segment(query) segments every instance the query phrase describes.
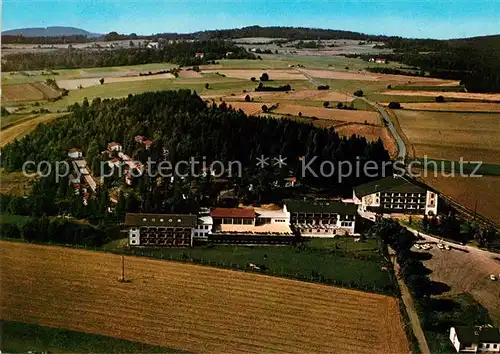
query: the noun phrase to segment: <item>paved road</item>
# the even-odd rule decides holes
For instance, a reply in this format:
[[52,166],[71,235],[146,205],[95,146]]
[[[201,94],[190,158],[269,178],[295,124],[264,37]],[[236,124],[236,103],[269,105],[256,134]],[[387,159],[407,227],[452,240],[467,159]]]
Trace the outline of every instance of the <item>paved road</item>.
[[392,121],[384,108],[376,103],[373,102],[364,97],[360,98],[369,104],[377,110],[382,116],[397,144],[398,148],[398,154],[397,159],[404,160],[407,153],[407,149],[405,144],[403,140],[397,131],[392,122]]
[[[392,121],[384,108],[376,103],[371,101],[364,97],[359,97],[373,107],[380,113],[388,127],[397,144],[398,150],[398,154],[397,159],[404,161],[407,153],[407,149],[405,144],[403,140],[397,131],[392,122]],[[306,72],[299,68],[296,69],[309,80],[313,85],[318,86],[322,84],[316,80]]]

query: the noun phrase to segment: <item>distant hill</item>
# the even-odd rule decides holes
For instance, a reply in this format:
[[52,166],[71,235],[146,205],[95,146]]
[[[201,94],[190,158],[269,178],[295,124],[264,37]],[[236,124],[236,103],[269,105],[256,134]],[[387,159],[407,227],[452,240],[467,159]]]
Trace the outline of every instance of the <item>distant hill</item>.
[[2,31],[2,36],[17,36],[21,35],[25,37],[51,37],[74,36],[84,36],[89,38],[102,36],[102,34],[92,33],[82,29],[72,27],[56,26],[51,27],[42,27],[24,28]]

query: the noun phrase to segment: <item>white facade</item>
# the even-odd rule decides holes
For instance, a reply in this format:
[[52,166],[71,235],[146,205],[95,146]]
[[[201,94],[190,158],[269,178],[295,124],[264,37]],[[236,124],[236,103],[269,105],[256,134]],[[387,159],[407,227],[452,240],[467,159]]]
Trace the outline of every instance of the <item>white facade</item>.
[[83,156],[82,151],[77,149],[71,149],[68,153],[68,157],[73,158],[71,159],[76,159],[84,157]]
[[428,215],[437,215],[438,196],[435,192],[427,191],[426,195],[425,214]]
[[[500,352],[500,341],[496,342],[487,341],[483,341],[479,340],[479,335],[476,335],[478,339],[472,342],[465,345],[461,343],[455,327],[450,327],[450,334],[449,338],[453,346],[457,352],[462,353],[482,353],[480,352],[496,353]],[[475,334],[477,334],[481,331],[480,327],[476,327]]]
[[129,229],[129,245],[134,246],[139,246],[140,244],[140,234],[139,227],[133,227]]
[[193,236],[194,240],[200,240],[204,241],[208,240],[208,235],[211,234],[213,226],[213,220],[211,216],[202,216],[198,218],[198,223],[196,227],[194,228],[193,232]]
[[260,208],[255,208],[256,218],[256,224],[290,224],[290,214],[282,210],[268,210]]
[[110,142],[112,143],[108,143],[108,150],[111,151],[119,152],[122,151],[122,145],[118,143],[114,142]]

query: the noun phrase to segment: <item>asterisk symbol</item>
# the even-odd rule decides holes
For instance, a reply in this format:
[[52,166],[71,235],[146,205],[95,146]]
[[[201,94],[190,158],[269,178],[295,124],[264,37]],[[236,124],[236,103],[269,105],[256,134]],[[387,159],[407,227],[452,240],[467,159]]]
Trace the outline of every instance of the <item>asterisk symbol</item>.
[[268,163],[269,158],[264,156],[265,155],[261,155],[261,156],[256,158],[258,162],[257,161],[256,166],[260,167],[261,168],[265,168],[268,164],[269,166],[269,161]]
[[285,161],[286,161],[287,158],[280,155],[278,156],[280,157],[274,157],[273,160],[273,165],[278,166],[281,168],[287,165]]

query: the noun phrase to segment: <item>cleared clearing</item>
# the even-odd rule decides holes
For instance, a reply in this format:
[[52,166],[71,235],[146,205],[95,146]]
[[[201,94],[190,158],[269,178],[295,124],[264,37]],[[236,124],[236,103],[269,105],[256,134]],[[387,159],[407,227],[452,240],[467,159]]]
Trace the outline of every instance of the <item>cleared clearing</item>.
[[471,93],[461,92],[454,92],[432,91],[424,91],[414,90],[416,91],[408,90],[388,90],[379,93],[380,95],[401,96],[412,96],[431,97],[435,97],[440,96],[452,98],[467,99],[485,100],[492,101],[500,101],[500,94]]
[[52,114],[35,115],[31,118],[26,118],[21,121],[10,126],[6,129],[0,131],[0,148],[8,144],[13,141],[22,137],[30,132],[35,129],[38,124],[42,123],[46,123],[65,115],[60,113],[50,113]]
[[269,107],[271,105],[270,103],[250,102],[226,102],[227,105],[232,107],[237,110],[241,109],[242,110],[248,115],[257,115],[261,113],[262,113],[262,105],[265,104]]
[[467,161],[482,161],[490,163],[500,163],[500,115],[496,114],[476,113],[441,112],[394,110],[398,120],[399,124],[413,146],[417,157],[427,156],[438,159],[459,161],[460,157]]
[[43,83],[32,83],[28,84],[2,85],[2,102],[28,101],[43,100],[45,99],[58,97],[60,94],[58,91],[47,85]]
[[378,113],[374,112],[355,110],[345,110],[333,108],[328,108],[296,105],[292,104],[280,104],[279,107],[272,111],[273,113],[286,114],[297,116],[300,111],[303,116],[310,117],[347,122],[364,123],[365,121],[370,124],[380,124],[380,119]]
[[[207,70],[203,70],[202,72],[207,74],[212,73],[212,74],[217,73],[221,75],[225,75],[226,77],[244,79],[250,80],[251,77],[254,77],[258,80],[260,76],[264,73],[268,73],[270,80],[307,80],[307,78],[299,72],[294,70],[265,70],[243,69],[245,70],[237,69],[233,69],[213,70],[209,69]],[[272,81],[267,84],[272,85]]]
[[[439,103],[435,102],[411,103],[405,103],[403,106],[404,109],[419,110],[447,111],[468,112],[500,112],[500,100],[499,103],[470,102],[449,102]],[[386,106],[389,103],[385,103]]]
[[170,262],[131,257],[126,257],[127,276],[131,283],[119,283],[117,279],[120,273],[120,256],[102,253],[1,241],[0,251],[2,262],[2,291],[0,316],[4,319],[87,332],[196,352],[268,352],[405,353],[409,352],[396,298],[266,276]]
[[283,100],[299,100],[322,101],[347,102],[351,102],[354,98],[352,96],[342,93],[333,91],[313,90],[307,89],[303,90],[298,90],[287,92],[252,92],[246,93],[237,97],[243,100],[247,94],[252,98],[257,99],[262,99],[266,100],[270,99]]
[[[488,176],[484,176],[479,178],[461,177],[447,177],[439,176],[435,177],[431,171],[427,177],[422,176],[423,180],[432,187],[471,210],[477,210],[478,213],[490,219],[500,225],[500,205],[498,202],[498,197],[500,194],[500,177]],[[500,274],[500,268],[498,273]]]

